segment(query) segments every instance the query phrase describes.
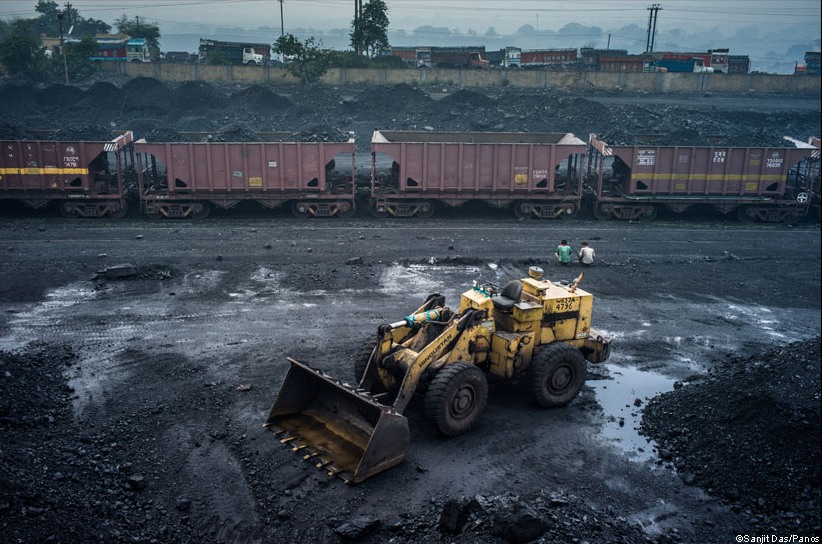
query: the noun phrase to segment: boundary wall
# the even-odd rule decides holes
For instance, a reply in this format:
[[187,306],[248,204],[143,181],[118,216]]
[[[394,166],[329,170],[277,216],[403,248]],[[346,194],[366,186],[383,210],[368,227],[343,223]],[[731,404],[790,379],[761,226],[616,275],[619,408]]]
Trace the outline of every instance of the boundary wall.
[[[377,69],[333,68],[326,73],[320,83],[330,85],[393,85],[403,83],[418,86],[448,85],[463,88],[505,87],[547,89],[583,92],[587,90],[638,92],[658,94],[701,94],[706,93],[727,94],[754,93],[809,97],[819,97],[822,89],[820,76],[763,74],[636,73],[614,72],[503,70],[436,69]],[[152,63],[111,63],[101,65],[101,69],[119,73],[128,77],[152,77],[160,80],[174,82],[197,80],[213,83],[263,84],[299,84],[298,80],[280,68],[251,66],[222,66],[199,64]]]

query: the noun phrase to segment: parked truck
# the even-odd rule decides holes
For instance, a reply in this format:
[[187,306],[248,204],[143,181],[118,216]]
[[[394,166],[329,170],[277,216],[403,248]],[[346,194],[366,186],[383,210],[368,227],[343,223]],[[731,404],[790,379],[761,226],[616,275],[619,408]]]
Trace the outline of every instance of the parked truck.
[[703,58],[692,58],[687,60],[671,59],[660,59],[655,62],[655,67],[657,72],[701,73],[714,73],[714,68],[705,65]]
[[199,48],[199,63],[224,63],[237,65],[241,64],[246,65],[255,65],[260,66],[266,64],[270,61],[270,45],[266,44],[239,42],[228,42],[201,38]]

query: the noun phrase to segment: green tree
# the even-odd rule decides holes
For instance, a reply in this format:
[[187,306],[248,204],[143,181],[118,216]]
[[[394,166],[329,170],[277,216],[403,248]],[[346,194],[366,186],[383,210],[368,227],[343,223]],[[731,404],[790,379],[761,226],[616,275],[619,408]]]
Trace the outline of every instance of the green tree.
[[45,74],[48,65],[43,46],[39,38],[34,19],[18,19],[11,22],[8,36],[0,42],[0,61],[9,75],[21,74],[40,79]]
[[303,84],[315,83],[326,73],[329,67],[329,53],[321,48],[322,44],[311,37],[302,42],[290,33],[277,39],[273,46],[273,50],[290,58],[285,68],[286,72],[300,79]]
[[65,36],[70,35],[74,37],[93,37],[98,34],[110,33],[112,27],[103,21],[94,19],[88,19],[81,17],[77,9],[73,8],[62,11],[57,3],[51,0],[39,0],[34,10],[40,14],[35,20],[41,32],[51,36],[59,36],[59,29],[58,14],[64,14],[63,31]]
[[115,21],[115,25],[120,33],[126,34],[134,38],[144,38],[148,46],[151,55],[153,59],[160,59],[159,55],[160,51],[159,46],[160,33],[159,26],[155,23],[151,23],[140,19],[139,15],[133,19],[129,19],[125,14]]
[[363,6],[360,19],[352,21],[352,30],[350,34],[351,44],[355,51],[360,50],[372,57],[376,56],[380,50],[389,46],[387,35],[389,20],[387,14],[387,6],[384,0],[370,0]]

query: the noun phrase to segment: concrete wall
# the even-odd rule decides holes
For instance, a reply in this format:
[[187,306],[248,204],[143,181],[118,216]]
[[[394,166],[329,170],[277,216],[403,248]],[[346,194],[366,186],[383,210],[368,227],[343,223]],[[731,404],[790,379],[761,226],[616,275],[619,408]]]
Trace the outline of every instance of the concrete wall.
[[[746,93],[750,92],[819,98],[822,88],[820,76],[753,74],[734,75],[720,74],[659,73],[563,72],[522,70],[374,69],[334,68],[328,71],[321,80],[322,85],[393,85],[401,83],[423,86],[446,85],[452,87],[467,88],[498,87],[502,86],[579,91],[591,90],[639,92],[669,94],[700,94],[708,92],[719,94]],[[247,66],[217,66],[198,64],[168,64],[112,63],[100,65],[101,69],[118,72],[129,77],[151,77],[166,81],[200,80],[215,83],[261,84],[268,83],[300,83],[279,68]]]

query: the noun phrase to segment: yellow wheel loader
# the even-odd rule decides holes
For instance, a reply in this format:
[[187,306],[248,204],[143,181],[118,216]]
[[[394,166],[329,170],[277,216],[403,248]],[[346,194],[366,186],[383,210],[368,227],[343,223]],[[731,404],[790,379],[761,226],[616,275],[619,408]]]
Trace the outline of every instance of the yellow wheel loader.
[[577,396],[586,379],[586,361],[599,364],[609,357],[611,339],[591,326],[593,296],[578,287],[582,274],[572,283],[554,283],[544,278],[541,268],[531,267],[527,278],[510,281],[503,287],[490,283],[475,285],[462,294],[457,312],[445,306],[445,297],[434,293],[413,313],[394,323],[379,325],[376,336],[365,342],[354,362],[354,384],[339,381],[294,359],[264,425],[303,459],[349,483],[358,483],[403,461],[410,439],[409,425],[403,413],[414,396],[421,399],[427,418],[445,435],[455,436],[469,431],[477,422],[487,402],[489,376],[524,383],[536,403],[546,408],[567,405]]

